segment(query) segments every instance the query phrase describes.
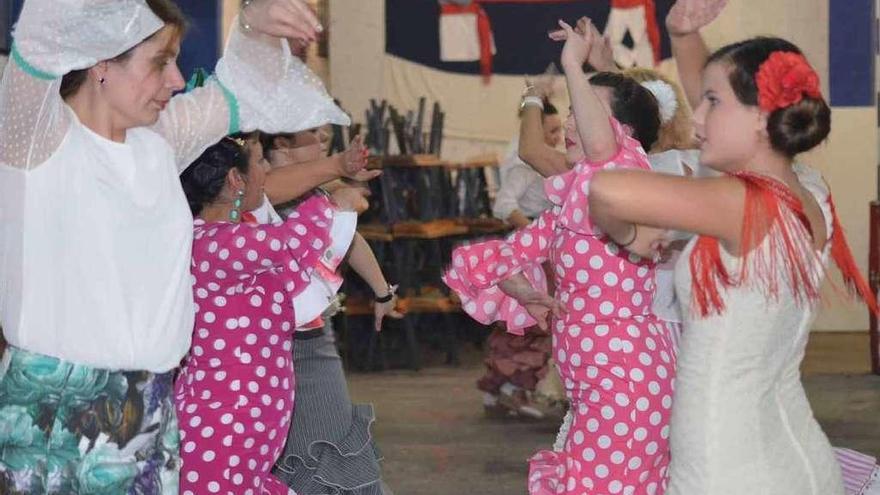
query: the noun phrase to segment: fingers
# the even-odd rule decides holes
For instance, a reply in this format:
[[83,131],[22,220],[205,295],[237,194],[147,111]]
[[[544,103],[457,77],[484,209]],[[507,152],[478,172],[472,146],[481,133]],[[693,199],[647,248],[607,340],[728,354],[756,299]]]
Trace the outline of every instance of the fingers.
[[323,32],[323,27],[315,14],[307,4],[301,0],[288,0],[290,4],[303,20],[305,22],[309,25],[317,32]]
[[311,41],[317,41],[317,34],[324,30],[313,11],[301,0],[285,0],[280,3],[284,8],[287,15],[281,20],[284,24],[301,38]]
[[567,38],[567,33],[563,30],[560,29],[558,30],[549,31],[548,34],[549,38],[554,41],[565,41]]
[[548,329],[548,325],[547,321],[546,314],[541,317],[536,317],[536,323],[539,329],[546,332]]
[[561,318],[565,315],[565,311],[563,307],[559,302],[555,301],[554,301],[551,307],[551,311],[554,317],[557,318]]
[[351,179],[361,182],[367,182],[374,179],[378,177],[382,174],[382,170],[368,170],[364,169],[357,172],[351,176]]
[[573,33],[573,29],[571,26],[561,19],[558,20],[558,25],[564,30],[566,34],[569,34]]
[[383,314],[379,313],[377,313],[375,317],[375,326],[374,328],[377,333],[382,331],[382,323],[384,316]]
[[277,26],[277,31],[283,33],[283,37],[297,39],[306,43],[310,43],[318,39],[316,26],[319,24],[314,14],[310,10],[306,12],[302,10],[301,0],[277,0],[269,5],[269,14],[272,20]]

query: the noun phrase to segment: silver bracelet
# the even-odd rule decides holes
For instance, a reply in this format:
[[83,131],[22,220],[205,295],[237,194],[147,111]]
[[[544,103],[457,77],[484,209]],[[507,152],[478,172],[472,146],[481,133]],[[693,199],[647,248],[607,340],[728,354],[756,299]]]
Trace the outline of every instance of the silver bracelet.
[[245,11],[253,2],[253,0],[242,0],[240,9],[239,18],[239,24],[242,30],[248,32],[252,30],[251,25],[247,21],[245,17]]
[[543,113],[544,108],[544,104],[542,99],[536,96],[525,96],[522,100],[520,107],[520,109],[524,109],[527,106],[532,105],[540,108]]

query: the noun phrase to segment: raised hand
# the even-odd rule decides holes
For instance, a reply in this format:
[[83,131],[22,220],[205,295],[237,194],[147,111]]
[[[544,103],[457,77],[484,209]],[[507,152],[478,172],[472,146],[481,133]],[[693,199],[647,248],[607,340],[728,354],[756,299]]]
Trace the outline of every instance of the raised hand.
[[347,150],[339,154],[341,162],[342,174],[347,177],[351,177],[364,170],[367,164],[367,160],[369,153],[363,142],[363,138],[358,134],[352,140]]
[[319,33],[324,30],[315,14],[304,0],[253,0],[249,3],[246,3],[241,13],[241,23],[254,31],[275,37],[293,39],[306,44],[316,41]]
[[587,62],[594,43],[597,41],[597,30],[593,29],[587,29],[582,33],[578,33],[569,25],[560,19],[558,22],[561,29],[553,32],[549,33],[550,38],[557,41],[566,41],[562,51],[561,60],[563,67],[570,64],[580,66]]
[[667,15],[666,22],[667,28],[671,36],[682,36],[696,32],[716,19],[727,3],[727,0],[678,0],[673,6]]
[[616,65],[610,39],[603,36],[596,26],[592,22],[588,17],[582,17],[578,22],[574,30],[582,35],[591,32],[594,42],[587,60],[587,63],[594,69],[598,71],[611,71],[616,69]]

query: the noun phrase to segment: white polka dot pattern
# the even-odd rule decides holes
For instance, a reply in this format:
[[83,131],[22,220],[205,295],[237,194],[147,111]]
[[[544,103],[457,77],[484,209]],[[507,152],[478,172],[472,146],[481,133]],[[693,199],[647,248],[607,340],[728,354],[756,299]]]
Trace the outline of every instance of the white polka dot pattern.
[[[570,172],[546,181],[547,196],[561,198],[555,207],[503,241],[493,241],[457,248],[444,280],[460,296],[469,315],[483,323],[504,320],[512,333],[534,324],[534,320],[519,303],[498,290],[497,284],[512,274],[521,272],[538,288],[545,291],[546,281],[538,263],[550,259],[556,275],[556,298],[567,311],[553,327],[553,354],[571,404],[572,422],[562,452],[540,451],[530,461],[529,492],[534,495],[601,493],[663,493],[669,460],[668,429],[675,357],[666,330],[652,314],[654,263],[634,256],[610,242],[592,227],[587,209],[588,182],[596,169],[615,167],[650,169],[646,158],[638,143],[624,134],[620,124],[613,122],[622,149],[609,163],[580,163]],[[496,267],[503,265],[510,269],[503,274]]]
[[[323,246],[328,244],[330,230],[326,222],[317,223],[331,206],[323,196],[315,196],[299,205],[299,216],[277,225],[196,224],[192,271],[195,277],[195,291],[205,293],[197,314],[192,353],[185,362],[176,384],[177,409],[182,435],[186,440],[182,447],[181,493],[205,494],[216,493],[287,493],[287,488],[269,472],[283,449],[294,401],[294,380],[291,348],[291,326],[285,324],[294,319],[292,299],[305,288],[312,272],[324,253],[314,248],[316,239]],[[216,276],[221,269],[225,277]]]

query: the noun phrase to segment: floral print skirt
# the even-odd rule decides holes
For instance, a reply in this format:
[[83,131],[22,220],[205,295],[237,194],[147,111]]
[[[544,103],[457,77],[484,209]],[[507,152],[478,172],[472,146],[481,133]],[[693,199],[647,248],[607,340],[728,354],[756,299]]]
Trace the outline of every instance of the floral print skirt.
[[116,495],[177,494],[180,462],[178,454],[179,434],[171,392],[173,372],[158,374],[142,371],[113,371],[88,367],[9,346],[0,363],[0,494],[73,494]]

